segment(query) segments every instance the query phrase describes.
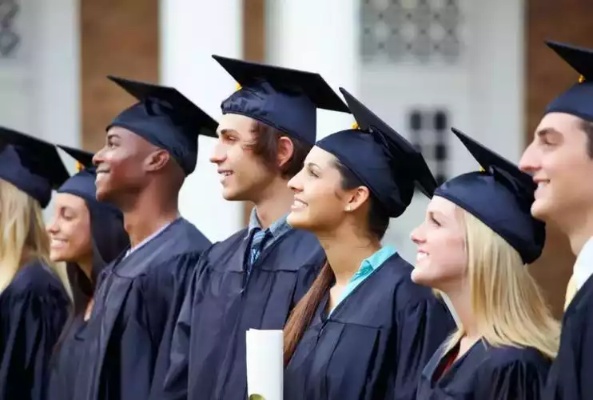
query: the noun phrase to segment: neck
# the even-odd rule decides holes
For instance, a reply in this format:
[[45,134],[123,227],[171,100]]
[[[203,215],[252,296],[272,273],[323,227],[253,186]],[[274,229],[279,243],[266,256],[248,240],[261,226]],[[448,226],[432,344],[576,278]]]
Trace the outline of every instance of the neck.
[[565,233],[568,237],[571,249],[574,255],[578,256],[585,244],[593,235],[593,210],[587,210],[589,211],[579,213],[579,216],[569,223],[562,224],[558,224],[561,231]]
[[92,255],[90,255],[82,259],[77,261],[76,263],[78,266],[83,272],[87,277],[90,280],[92,280]]
[[175,220],[179,215],[177,204],[177,195],[171,196],[167,199],[161,198],[153,193],[144,192],[140,194],[132,206],[123,210],[124,220],[124,227],[129,237],[132,249],[167,224]]
[[457,290],[451,290],[446,292],[462,327],[467,338],[478,338],[481,336],[472,310],[471,301],[469,290],[459,289]]
[[294,200],[294,195],[287,185],[287,181],[278,177],[272,184],[267,187],[256,201],[254,201],[258,218],[262,228],[266,229],[274,222],[288,213]]
[[350,280],[354,274],[358,271],[363,260],[369,257],[381,248],[380,242],[355,235],[354,230],[343,227],[332,234],[328,235],[317,235],[321,245],[325,252],[329,264],[333,272],[338,285],[346,285]]

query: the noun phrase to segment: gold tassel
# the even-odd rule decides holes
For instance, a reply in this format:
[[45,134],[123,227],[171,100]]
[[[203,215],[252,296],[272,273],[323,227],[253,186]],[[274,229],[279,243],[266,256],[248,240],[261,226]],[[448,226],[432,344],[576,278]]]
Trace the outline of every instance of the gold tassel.
[[76,164],[76,171],[79,172],[83,170],[85,169],[83,168],[85,168],[83,164],[77,161]]
[[236,88],[236,91],[238,91],[242,89],[242,88],[241,84],[237,82],[236,86],[235,90]]
[[356,130],[360,129],[360,128],[357,122],[355,122],[351,125],[351,129]]
[[486,172],[484,168],[480,166],[479,171],[480,172]]
[[582,83],[586,81],[585,77],[584,75],[580,75],[578,81],[580,83]]

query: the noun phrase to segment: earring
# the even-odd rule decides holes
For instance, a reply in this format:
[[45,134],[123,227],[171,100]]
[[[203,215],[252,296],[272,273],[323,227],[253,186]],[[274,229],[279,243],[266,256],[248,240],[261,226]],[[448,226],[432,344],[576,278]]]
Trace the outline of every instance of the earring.
[[346,208],[346,212],[350,212],[351,211],[351,207],[349,204]]

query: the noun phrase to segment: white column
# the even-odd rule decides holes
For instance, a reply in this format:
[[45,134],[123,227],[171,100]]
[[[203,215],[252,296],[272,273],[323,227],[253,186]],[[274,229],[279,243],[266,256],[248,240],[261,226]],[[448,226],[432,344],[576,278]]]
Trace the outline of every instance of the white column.
[[[360,6],[358,0],[311,0],[283,1],[267,0],[266,5],[266,38],[267,48],[266,57],[268,62],[277,65],[320,73],[341,98],[338,87],[343,87],[355,96],[359,96],[358,78],[359,61],[358,50],[359,10]],[[337,131],[349,128],[354,120],[350,114],[320,110],[318,114],[318,124],[317,135],[318,139]]]
[[81,119],[80,96],[80,42],[79,19],[79,0],[52,0],[51,2],[43,1],[36,1],[36,30],[35,51],[33,55],[36,86],[36,102],[37,118],[33,134],[37,135],[55,143],[80,147],[81,137],[80,133]]
[[[80,57],[79,0],[54,0],[50,2],[38,0],[36,1],[20,1],[22,16],[29,23],[23,27],[23,51],[19,68],[26,76],[22,92],[13,97],[17,104],[7,108],[9,112],[17,115],[22,121],[14,120],[14,116],[9,117],[8,121],[13,120],[10,126],[54,143],[79,147],[80,143],[81,112],[80,107]],[[75,172],[75,162],[68,156],[63,158],[70,173]],[[53,199],[44,211],[44,218],[49,218],[53,213]],[[23,97],[28,97],[28,106],[18,106]]]
[[[160,0],[160,61],[161,83],[165,85],[174,86],[215,119],[221,117],[220,102],[234,91],[235,83],[225,71],[211,58],[212,53],[240,58],[242,53],[242,0],[208,1],[186,0]],[[227,202],[222,198],[220,185],[215,166],[208,161],[215,142],[212,138],[200,137],[198,163],[195,172],[187,178],[180,195],[180,209],[183,216],[194,224],[212,241],[223,240],[242,227],[242,204],[238,202]]]

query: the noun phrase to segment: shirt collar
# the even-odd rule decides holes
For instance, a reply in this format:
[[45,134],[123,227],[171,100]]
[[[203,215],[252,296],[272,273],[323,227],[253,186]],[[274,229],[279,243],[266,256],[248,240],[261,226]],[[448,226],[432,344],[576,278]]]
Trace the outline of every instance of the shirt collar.
[[579,253],[576,260],[573,271],[575,278],[575,282],[577,290],[580,289],[593,273],[593,238],[590,238],[585,244],[582,249]]
[[[291,227],[287,221],[287,214],[272,223],[268,228],[273,238],[278,238],[287,231],[291,229]],[[262,229],[262,227],[257,216],[256,210],[254,206],[251,211],[249,220],[248,229],[246,237],[247,239],[255,229]]]

